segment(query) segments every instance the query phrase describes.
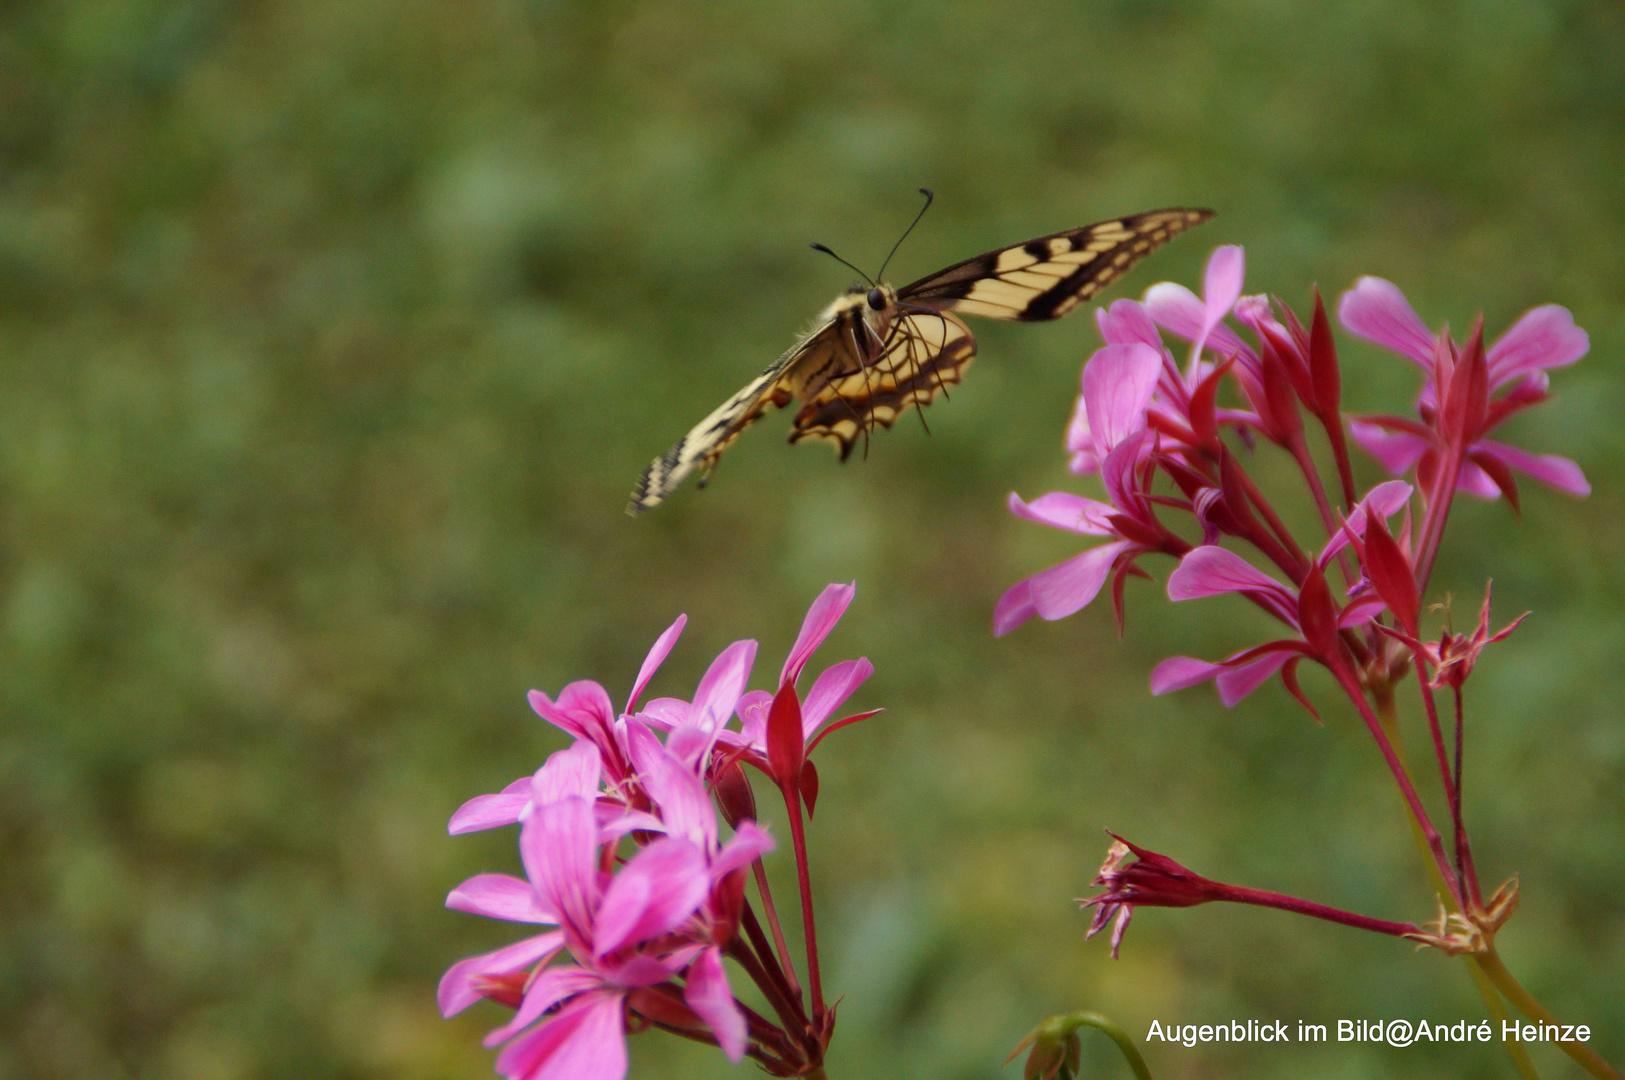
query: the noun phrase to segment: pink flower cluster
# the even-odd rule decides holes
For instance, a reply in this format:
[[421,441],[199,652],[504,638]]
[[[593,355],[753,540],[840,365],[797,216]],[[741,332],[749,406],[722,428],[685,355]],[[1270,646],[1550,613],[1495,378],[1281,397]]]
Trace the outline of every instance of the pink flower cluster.
[[[1318,719],[1296,673],[1305,660],[1324,666],[1364,721],[1414,817],[1461,924],[1429,935],[1411,924],[1375,920],[1274,894],[1214,883],[1155,853],[1119,841],[1101,871],[1094,932],[1115,919],[1114,952],[1134,906],[1183,906],[1220,899],[1277,907],[1420,940],[1448,951],[1482,951],[1516,901],[1510,886],[1483,900],[1461,814],[1462,687],[1484,647],[1505,637],[1518,623],[1491,635],[1487,600],[1471,637],[1445,631],[1436,643],[1423,639],[1422,602],[1456,492],[1519,503],[1516,472],[1578,497],[1590,492],[1583,473],[1572,460],[1526,451],[1489,437],[1507,418],[1548,399],[1548,370],[1578,361],[1589,343],[1566,309],[1550,304],[1529,312],[1486,349],[1480,322],[1463,342],[1428,330],[1395,285],[1362,277],[1337,306],[1343,327],[1416,363],[1425,377],[1412,415],[1343,416],[1341,371],[1329,319],[1317,294],[1308,326],[1276,298],[1243,295],[1244,256],[1240,247],[1220,247],[1209,260],[1202,297],[1170,282],[1151,287],[1141,302],[1121,300],[1096,314],[1105,345],[1088,359],[1066,443],[1074,473],[1101,475],[1106,501],[1055,491],[1028,502],[1010,495],[1015,516],[1106,541],[1010,587],[995,606],[994,629],[1001,636],[1034,616],[1059,619],[1088,606],[1109,582],[1119,628],[1123,620],[1124,584],[1144,555],[1161,554],[1179,560],[1166,583],[1170,601],[1238,594],[1282,625],[1278,635],[1215,661],[1173,656],[1151,672],[1151,692],[1161,694],[1213,680],[1226,707],[1236,704],[1274,675]],[[1413,669],[1451,817],[1455,851],[1448,854],[1380,717],[1393,717],[1395,686]],[[1230,443],[1247,448],[1270,443],[1292,458],[1322,530],[1311,543],[1293,535]],[[1358,491],[1348,450],[1351,442],[1370,452],[1395,478]],[[1454,764],[1446,746],[1434,694],[1447,688],[1455,697]],[[1310,449],[1308,433],[1318,425],[1336,477],[1328,483]],[[1183,366],[1163,339],[1164,332],[1190,344]]]
[[[487,1035],[487,1046],[504,1045],[495,1067],[510,1080],[619,1080],[625,1075],[627,1026],[654,1027],[719,1046],[733,1062],[749,1054],[775,1075],[800,1075],[818,1066],[834,1024],[818,984],[816,942],[807,943],[814,1004],[807,1012],[758,861],[775,843],[755,819],[754,797],[741,765],[759,768],[787,793],[809,936],[813,931],[800,810],[812,811],[818,780],[807,755],[828,732],[872,714],[830,719],[873,670],[866,658],[835,663],[815,680],[804,704],[795,688],[803,667],[851,602],[856,585],[831,585],[815,600],[780,675],[776,694],[745,690],[758,646],[751,639],[733,643],[715,659],[690,700],[659,698],[638,708],[639,698],[686,625],[681,616],[652,647],[620,713],[598,682],[572,682],[554,700],[536,690],[529,697],[535,712],[574,739],[533,774],[463,805],[449,821],[453,835],[519,823],[519,847],[526,878],[484,873],[460,884],[446,899],[452,909],[551,929],[452,966],[441,980],[438,1003],[448,1017],[487,997],[517,1009],[513,1018]],[[779,1013],[778,1026],[734,998],[723,957],[738,961]],[[752,867],[777,947],[770,947],[745,893]],[[723,840],[713,797],[733,831]]]
[[[1372,657],[1347,632],[1371,622],[1386,605],[1361,565],[1368,526],[1407,512],[1403,543],[1414,544],[1418,586],[1424,585],[1454,491],[1518,500],[1515,470],[1576,496],[1590,491],[1578,466],[1565,458],[1533,454],[1485,436],[1507,418],[1547,399],[1548,369],[1575,362],[1589,346],[1566,309],[1551,304],[1529,312],[1486,352],[1478,329],[1464,347],[1445,334],[1431,335],[1395,285],[1363,277],[1338,305],[1345,328],[1413,360],[1426,374],[1415,417],[1369,416],[1351,419],[1347,432],[1396,476],[1412,476],[1428,512],[1414,539],[1408,517],[1414,485],[1396,479],[1356,494],[1341,411],[1341,375],[1329,324],[1318,299],[1307,330],[1290,309],[1269,297],[1242,295],[1244,256],[1240,247],[1220,247],[1209,261],[1202,298],[1173,282],[1153,286],[1142,301],[1121,300],[1096,314],[1105,345],[1088,360],[1066,443],[1074,473],[1100,473],[1108,500],[1055,491],[1028,502],[1013,493],[1008,504],[1017,517],[1108,541],[1015,584],[1001,597],[994,612],[994,632],[1002,636],[1034,616],[1061,619],[1092,602],[1109,580],[1119,626],[1123,618],[1123,586],[1142,556],[1157,552],[1180,560],[1166,587],[1172,601],[1239,593],[1283,623],[1290,634],[1212,663],[1176,657],[1156,668],[1152,692],[1164,693],[1214,678],[1226,706],[1240,700],[1277,672],[1301,701],[1294,670],[1303,658],[1326,663],[1354,642],[1350,659],[1364,663]],[[1313,553],[1295,539],[1221,436],[1227,428],[1249,445],[1262,438],[1295,458],[1320,511],[1325,534]],[[1329,497],[1311,457],[1304,416],[1325,429],[1344,498]],[[1201,539],[1195,545],[1163,522],[1168,512],[1188,514]],[[1249,545],[1284,581],[1219,544],[1227,537]],[[1161,336],[1164,331],[1191,344],[1183,369]],[[1339,560],[1348,572],[1340,597],[1326,583],[1326,573]],[[1238,391],[1238,404],[1221,406],[1219,393],[1228,378]],[[1252,334],[1251,344],[1225,321],[1232,318]]]

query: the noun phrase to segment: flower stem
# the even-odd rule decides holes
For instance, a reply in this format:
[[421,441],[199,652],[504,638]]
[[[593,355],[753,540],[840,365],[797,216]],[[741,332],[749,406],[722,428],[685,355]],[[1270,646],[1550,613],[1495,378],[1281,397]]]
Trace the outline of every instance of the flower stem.
[[1115,1042],[1127,1061],[1137,1080],[1152,1080],[1149,1068],[1131,1038],[1120,1025],[1099,1013],[1080,1011],[1067,1016],[1063,1022],[1070,1027],[1089,1026],[1101,1031],[1107,1035]]
[[784,794],[792,837],[799,881],[813,1023],[821,1024],[825,1011],[818,957],[811,885],[799,791],[789,785],[781,789]]
[[[753,874],[772,934],[780,968],[791,996],[799,1001],[801,997],[801,990],[783,934],[782,927],[775,909],[762,860],[758,858],[752,864]],[[766,949],[759,946],[765,960],[770,955]]]
[[[1340,657],[1331,670],[1361,715],[1384,757],[1398,785],[1414,822],[1420,830],[1449,894],[1460,904],[1460,885],[1444,849],[1440,835],[1429,819],[1412,782],[1410,775],[1384,725],[1373,711],[1358,683]],[[1392,694],[1379,696],[1379,706],[1385,702],[1390,717],[1393,709]],[[1393,725],[1394,735],[1398,734],[1397,719]]]
[[[1452,912],[1460,910],[1434,860],[1420,824],[1412,813],[1409,804],[1405,803],[1406,817],[1423,868],[1440,903]],[[1508,1020],[1508,1013],[1495,987],[1482,968],[1478,957],[1469,955],[1467,959],[1469,971],[1492,1019],[1498,1024]],[[1378,696],[1378,714],[1403,767],[1407,767],[1392,694]],[[1522,1043],[1503,1041],[1502,1043],[1522,1080],[1540,1080],[1538,1071]]]
[[[1476,957],[1479,967],[1499,991],[1524,1015],[1543,1024],[1558,1024],[1556,1018],[1535,999],[1507,970],[1492,944],[1487,951]],[[1583,1043],[1571,1040],[1558,1042],[1558,1046],[1590,1074],[1600,1080],[1622,1080],[1621,1074]]]
[[1422,929],[1411,923],[1400,923],[1363,916],[1310,901],[1267,891],[1236,886],[1223,886],[1224,894],[1221,898],[1229,901],[1273,908],[1306,915],[1352,927],[1397,936],[1418,933]]

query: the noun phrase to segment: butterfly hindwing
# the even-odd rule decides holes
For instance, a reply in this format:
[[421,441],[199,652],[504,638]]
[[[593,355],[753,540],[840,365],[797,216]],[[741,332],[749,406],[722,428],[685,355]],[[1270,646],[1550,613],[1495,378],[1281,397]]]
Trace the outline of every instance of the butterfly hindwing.
[[1213,217],[1207,210],[1169,209],[1148,212],[1060,232],[976,256],[898,290],[899,301],[925,304],[998,320],[1041,321],[1061,317],[1118,278],[1136,262],[1177,233]]
[[836,443],[843,461],[850,453],[859,437],[875,426],[890,427],[907,408],[929,404],[945,386],[958,383],[975,355],[976,343],[969,329],[954,314],[932,311],[900,314],[893,323],[884,352],[866,367],[826,382],[796,415],[790,439],[791,443],[814,437]]

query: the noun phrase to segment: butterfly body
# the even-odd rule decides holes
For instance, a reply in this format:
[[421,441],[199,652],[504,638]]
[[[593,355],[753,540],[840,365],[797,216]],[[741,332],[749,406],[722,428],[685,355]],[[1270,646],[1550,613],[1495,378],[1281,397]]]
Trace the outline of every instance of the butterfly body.
[[759,375],[710,414],[642,473],[627,509],[632,515],[658,504],[696,468],[704,486],[722,453],[771,406],[782,408],[800,400],[789,441],[817,438],[835,442],[844,461],[860,437],[876,426],[888,427],[907,409],[927,405],[947,386],[957,383],[976,354],[975,338],[958,314],[1017,321],[1044,321],[1062,316],[1106,286],[1146,254],[1178,232],[1211,218],[1210,210],[1169,209],[1102,222],[1038,238],[968,259],[897,290],[883,283],[852,288],[823,309],[813,327]]

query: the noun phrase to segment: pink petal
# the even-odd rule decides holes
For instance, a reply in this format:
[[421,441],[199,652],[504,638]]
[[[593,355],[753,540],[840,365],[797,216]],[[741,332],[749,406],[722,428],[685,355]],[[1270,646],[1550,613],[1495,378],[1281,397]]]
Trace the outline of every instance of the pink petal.
[[602,748],[606,746],[605,740],[612,737],[615,713],[608,695],[602,686],[587,679],[566,685],[555,703],[544,693],[532,689],[528,696],[530,705],[540,716],[575,738],[591,740]]
[[1143,344],[1159,351],[1162,347],[1162,341],[1154,323],[1143,304],[1133,300],[1125,299],[1116,301],[1107,309],[1097,309],[1096,314],[1097,325],[1103,339],[1109,345]]
[[650,725],[663,730],[667,730],[688,724],[691,711],[690,702],[675,698],[656,698],[645,704],[644,708],[636,715]]
[[584,938],[590,937],[599,891],[597,864],[599,834],[593,804],[584,798],[570,797],[536,809],[525,822],[520,835],[520,855],[528,876],[538,895],[538,903],[558,915],[560,924]]
[[1041,496],[1029,503],[1024,502],[1013,492],[1008,498],[1009,511],[1018,518],[1086,535],[1112,535],[1113,530],[1107,518],[1118,511],[1109,505],[1082,496],[1061,492],[1052,492]]
[[1280,651],[1269,653],[1253,662],[1226,670],[1215,677],[1215,684],[1222,702],[1228,709],[1249,695],[1266,681],[1292,657],[1292,653]]
[[1204,276],[1203,298],[1204,310],[1201,335],[1192,352],[1199,353],[1210,334],[1232,310],[1240,296],[1244,279],[1245,261],[1243,248],[1237,245],[1224,245],[1215,249],[1209,259]]
[[1279,595],[1287,592],[1284,586],[1228,549],[1211,545],[1196,547],[1186,554],[1168,580],[1167,593],[1171,600],[1178,601],[1240,591],[1260,591]]
[[1156,325],[1187,341],[1195,341],[1201,334],[1206,305],[1186,286],[1171,282],[1161,282],[1150,287],[1145,293],[1143,308]]
[[1163,366],[1159,351],[1141,344],[1106,346],[1095,353],[1085,366],[1082,382],[1090,429],[1096,443],[1097,452],[1108,452],[1129,435],[1146,426],[1145,414]]
[[1501,497],[1501,490],[1490,475],[1475,463],[1466,460],[1463,464],[1457,480],[1457,490],[1485,501],[1495,501]]
[[686,624],[686,614],[681,614],[659,637],[645,658],[628,699],[625,712],[632,712],[640,695],[679,638]]
[[573,964],[567,964],[548,968],[540,972],[525,990],[520,1007],[507,1023],[489,1032],[482,1041],[487,1048],[499,1045],[533,1023],[550,1009],[573,996],[600,988],[604,982],[598,975]]
[[466,880],[451,892],[446,899],[447,908],[492,918],[518,922],[556,924],[557,918],[542,905],[530,883],[508,875],[487,873]]
[[601,841],[606,843],[634,831],[646,831],[654,833],[664,833],[668,831],[665,822],[651,814],[626,808],[623,804],[611,802],[606,799],[600,799],[595,804],[595,814],[599,824]]
[[1538,455],[1499,441],[1484,439],[1475,444],[1474,448],[1499,460],[1510,468],[1526,474],[1545,484],[1571,495],[1584,498],[1590,494],[1591,488],[1580,467],[1570,459],[1553,455]]
[[756,690],[747,692],[742,695],[736,707],[736,712],[741,722],[741,735],[746,744],[750,745],[765,753],[766,719],[773,695],[765,691]]
[[1386,604],[1375,592],[1350,602],[1339,615],[1338,626],[1342,629],[1348,629],[1362,625],[1374,618],[1386,608]]
[[711,1029],[724,1053],[732,1062],[737,1063],[742,1059],[745,1047],[746,1027],[744,1018],[736,1004],[723,967],[720,950],[713,947],[703,950],[689,967],[684,992],[685,1002]]
[[774,849],[776,845],[770,834],[755,822],[747,819],[740,822],[735,834],[712,861],[711,876],[713,881],[719,880],[734,870],[747,865]]
[[855,594],[855,582],[843,585],[836,583],[827,586],[809,608],[800,631],[781,672],[780,684],[797,681],[806,662],[841,618]]
[[624,1080],[627,1069],[622,993],[605,991],[587,994],[547,1022],[511,1043],[498,1058],[495,1070],[509,1080]]
[[[708,850],[716,838],[715,812],[697,770],[693,769],[691,761],[680,757],[651,738],[634,743],[633,754],[640,781],[656,806],[669,834],[688,839]],[[686,727],[673,735],[679,735],[694,730]]]
[[666,837],[642,849],[621,868],[609,885],[597,913],[593,943],[594,957],[600,957],[627,944],[635,944],[672,931],[689,918],[704,900],[710,884],[704,857],[699,847],[688,840]]
[[735,642],[723,651],[710,666],[697,687],[690,711],[690,724],[707,731],[713,731],[722,726],[731,715],[748,679],[758,645],[755,641],[747,639]]
[[553,753],[538,771],[533,779],[531,797],[535,805],[545,805],[570,796],[592,798],[597,795],[601,771],[601,758],[597,746],[582,738],[569,748]]
[[1343,294],[1338,307],[1339,321],[1352,333],[1410,359],[1426,370],[1431,371],[1435,345],[1434,338],[1397,286],[1387,280],[1372,276],[1358,278],[1353,289]]
[[1177,656],[1162,661],[1154,668],[1150,678],[1150,688],[1153,695],[1161,695],[1190,687],[1209,680],[1225,670],[1223,666],[1189,657]]
[[850,697],[874,671],[873,665],[865,658],[839,662],[822,672],[814,683],[802,706],[803,737],[810,738],[824,721]]
[[1140,501],[1140,493],[1137,485],[1136,470],[1142,451],[1155,442],[1154,433],[1147,428],[1143,428],[1122,440],[1107,456],[1102,463],[1101,479],[1114,506],[1122,510],[1131,511]]
[[1033,604],[1038,616],[1051,621],[1071,615],[1092,601],[1103,585],[1117,556],[1130,545],[1126,542],[1118,541],[1090,549],[1028,579]]
[[1004,592],[996,604],[993,615],[993,631],[996,637],[1001,637],[1038,614],[1031,593],[1031,578],[1016,583]]
[[1589,338],[1586,332],[1576,326],[1569,310],[1557,304],[1548,304],[1531,310],[1519,319],[1489,350],[1486,358],[1492,389],[1528,373],[1571,364],[1585,355],[1589,348]]
[[1401,476],[1407,473],[1432,445],[1428,440],[1407,432],[1391,431],[1377,425],[1352,419],[1349,424],[1350,433],[1355,442],[1375,458],[1394,476]]
[[437,1000],[442,1016],[447,1017],[457,1014],[483,997],[474,987],[475,976],[512,974],[540,962],[564,947],[562,932],[555,931],[528,938],[494,951],[459,961],[446,971],[438,987]]
[[448,834],[457,835],[512,824],[520,820],[521,814],[531,801],[529,789],[532,779],[528,777],[523,779],[526,790],[522,793],[507,793],[476,796],[463,804],[452,816],[448,824]]
[[1363,537],[1366,531],[1369,509],[1375,509],[1384,521],[1400,511],[1408,501],[1413,490],[1410,484],[1397,480],[1391,480],[1374,486],[1357,504],[1347,519],[1347,528],[1337,530],[1323,549],[1318,559],[1318,565],[1325,567],[1334,556],[1349,544],[1349,533]]
[[1145,295],[1145,307],[1157,324],[1177,336],[1192,342],[1203,341],[1206,347],[1222,356],[1253,356],[1252,350],[1231,330],[1221,323],[1204,328],[1207,312],[1206,304],[1183,286],[1168,281],[1151,287]]

